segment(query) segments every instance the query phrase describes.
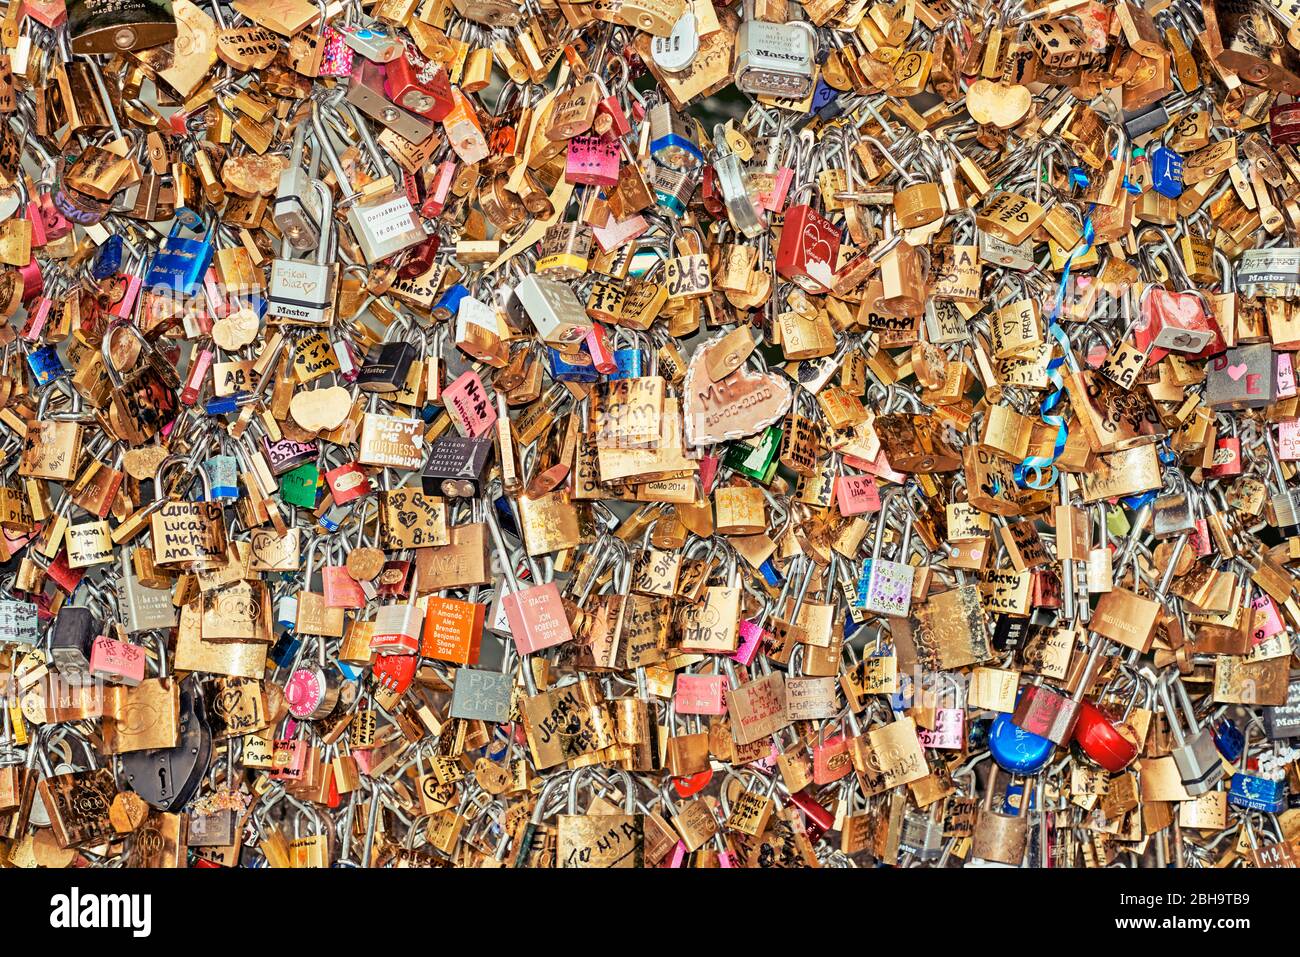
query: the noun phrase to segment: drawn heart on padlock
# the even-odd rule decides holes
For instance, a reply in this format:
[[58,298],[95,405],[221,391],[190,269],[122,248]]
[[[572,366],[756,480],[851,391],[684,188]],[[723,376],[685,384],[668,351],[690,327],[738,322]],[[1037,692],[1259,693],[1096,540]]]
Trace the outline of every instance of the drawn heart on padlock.
[[1246,372],[1248,368],[1247,364],[1243,363],[1238,365],[1228,365],[1225,371],[1233,381],[1239,381]]
[[236,714],[243,699],[242,689],[238,687],[231,687],[223,690],[216,695],[214,702],[214,713],[229,725],[231,716]]
[[708,351],[723,337],[719,335],[697,348],[688,367],[685,383],[686,397],[683,411],[687,444],[694,446],[711,445],[752,435],[780,420],[785,414],[791,402],[791,388],[785,380],[773,373],[757,373],[743,367],[715,382],[710,380],[705,367]]
[[712,769],[706,769],[694,774],[682,777],[674,777],[672,781],[677,794],[683,799],[688,798],[702,791],[709,783],[713,774]]
[[295,393],[290,402],[290,412],[295,422],[304,429],[312,432],[327,431],[338,428],[347,417],[352,403],[348,390],[338,385],[321,389],[301,391]]
[[1031,104],[1031,95],[1027,88],[1020,85],[1002,84],[982,78],[968,86],[966,104],[970,116],[981,124],[991,124],[1001,129],[1008,129],[1022,120],[1028,112]]

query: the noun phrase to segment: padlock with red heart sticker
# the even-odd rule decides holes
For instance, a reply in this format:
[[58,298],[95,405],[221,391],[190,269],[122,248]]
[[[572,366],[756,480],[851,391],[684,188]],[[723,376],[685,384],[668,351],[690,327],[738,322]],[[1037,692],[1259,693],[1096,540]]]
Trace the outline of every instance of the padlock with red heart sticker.
[[1175,292],[1153,285],[1148,288],[1141,301],[1142,316],[1152,343],[1157,348],[1184,353],[1196,353],[1204,349],[1214,336],[1209,311],[1199,293],[1190,292]]

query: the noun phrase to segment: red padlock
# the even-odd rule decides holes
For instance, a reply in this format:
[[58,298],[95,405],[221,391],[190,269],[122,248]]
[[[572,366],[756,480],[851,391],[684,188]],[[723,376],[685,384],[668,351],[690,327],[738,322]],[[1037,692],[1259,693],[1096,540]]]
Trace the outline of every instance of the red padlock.
[[378,655],[372,669],[376,682],[383,688],[400,696],[408,689],[413,679],[418,662],[418,655]]
[[343,505],[370,494],[372,487],[368,476],[364,468],[356,462],[350,462],[326,471],[324,477],[335,504]]
[[440,243],[439,237],[431,236],[405,252],[405,258],[398,270],[399,279],[412,280],[427,273],[433,266]]
[[776,261],[778,274],[812,293],[823,293],[831,288],[840,245],[840,231],[835,225],[808,204],[800,204],[790,208],[785,215]]
[[704,168],[701,186],[701,200],[707,212],[715,218],[721,218],[725,213],[725,206],[720,192],[716,170],[711,165]]
[[426,58],[411,44],[407,42],[404,56],[387,63],[384,81],[384,91],[389,100],[401,107],[439,122],[450,112],[454,105],[449,78],[446,69],[440,64]]
[[[1143,323],[1150,342],[1157,348],[1184,353],[1198,353],[1210,343],[1214,336],[1209,310],[1200,294],[1193,292],[1176,292],[1167,290],[1157,285],[1152,285],[1144,292],[1140,304]],[[1139,348],[1144,348],[1146,344],[1138,342]]]
[[1085,700],[1081,702],[1073,738],[1089,758],[1106,770],[1112,773],[1119,773],[1132,762],[1138,753],[1136,744],[1115,727],[1100,709]]
[[[1216,436],[1213,463],[1206,473],[1210,478],[1216,478],[1236,476],[1242,473],[1243,468],[1240,437],[1235,434]],[[1235,433],[1236,423],[1233,418],[1231,426]]]
[[834,815],[818,803],[814,798],[803,791],[791,793],[791,800],[804,814],[806,818],[806,828],[810,841],[816,844],[824,834],[834,826]]
[[586,335],[585,341],[593,361],[594,368],[603,375],[612,375],[618,371],[618,365],[608,341],[608,335],[604,327],[599,323],[593,322],[592,326]]
[[439,165],[435,174],[427,189],[425,198],[420,208],[421,215],[426,218],[436,218],[444,209],[457,168],[456,162],[451,159],[446,159]]

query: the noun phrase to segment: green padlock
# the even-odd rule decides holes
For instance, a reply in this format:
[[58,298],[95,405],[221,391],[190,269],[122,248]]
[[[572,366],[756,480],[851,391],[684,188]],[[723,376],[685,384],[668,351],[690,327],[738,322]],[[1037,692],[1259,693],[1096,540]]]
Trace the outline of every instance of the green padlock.
[[317,505],[317,489],[320,484],[320,477],[315,463],[306,463],[284,474],[280,479],[280,491],[282,500],[287,504],[312,509]]
[[724,459],[725,466],[756,481],[766,484],[770,482],[774,473],[783,436],[782,431],[776,426],[769,426],[758,439],[756,444],[740,441],[733,441],[729,446]]

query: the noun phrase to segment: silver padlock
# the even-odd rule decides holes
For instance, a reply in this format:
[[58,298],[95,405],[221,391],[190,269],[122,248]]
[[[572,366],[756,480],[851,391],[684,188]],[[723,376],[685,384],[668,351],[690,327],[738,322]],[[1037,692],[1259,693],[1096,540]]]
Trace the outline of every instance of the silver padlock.
[[292,246],[287,236],[282,240],[281,255],[273,261],[267,298],[267,316],[287,323],[307,325],[327,325],[332,318],[336,274],[332,195],[321,181],[313,181],[313,189],[319,197],[322,209],[321,222],[326,228],[312,260],[290,258]]
[[[1190,796],[1195,797],[1212,790],[1225,775],[1223,761],[1215,743],[1211,729],[1199,727],[1190,699],[1182,682],[1176,674],[1171,674],[1158,685],[1158,693],[1175,742],[1172,754],[1185,790]],[[1185,732],[1171,698],[1171,684],[1177,696],[1187,727]]]
[[273,220],[283,236],[292,248],[300,252],[318,247],[321,240],[320,226],[321,212],[316,192],[312,186],[313,178],[303,166],[302,159],[305,124],[300,124],[295,131],[289,166],[281,174],[273,207]]
[[514,293],[523,309],[545,342],[557,344],[575,343],[582,340],[591,329],[591,321],[573,291],[565,284],[534,275],[528,275],[514,289]]
[[153,588],[143,585],[135,574],[128,551],[123,549],[120,562],[122,589],[120,596],[122,608],[122,618],[127,632],[131,634],[160,629],[175,628],[178,623],[178,610],[172,602],[172,592],[170,588]]
[[736,86],[746,93],[800,100],[812,93],[814,82],[813,73],[816,38],[813,26],[803,20],[781,23],[747,19],[742,22],[737,35],[734,77]]

